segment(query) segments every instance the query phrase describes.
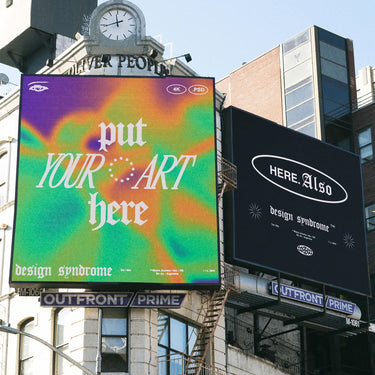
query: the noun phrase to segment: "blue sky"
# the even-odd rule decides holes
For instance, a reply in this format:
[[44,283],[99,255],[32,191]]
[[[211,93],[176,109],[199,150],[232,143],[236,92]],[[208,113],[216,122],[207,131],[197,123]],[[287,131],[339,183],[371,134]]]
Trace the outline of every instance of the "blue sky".
[[[224,77],[244,63],[252,60],[293,36],[313,25],[319,26],[339,35],[353,40],[354,44],[356,71],[367,65],[375,66],[375,24],[374,20],[375,0],[309,0],[258,0],[189,0],[185,1],[157,0],[134,0],[133,2],[143,11],[146,21],[146,34],[157,38],[167,45],[166,54],[170,58],[170,51],[174,56],[190,52],[193,59],[189,64],[200,76],[214,76],[217,80]],[[19,73],[0,65],[0,71],[9,75],[11,82],[18,83]]]

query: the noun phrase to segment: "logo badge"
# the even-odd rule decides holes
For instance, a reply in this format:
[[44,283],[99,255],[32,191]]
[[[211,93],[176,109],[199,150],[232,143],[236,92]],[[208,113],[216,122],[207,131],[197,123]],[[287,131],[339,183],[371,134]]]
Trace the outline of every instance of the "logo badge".
[[30,91],[41,92],[42,92],[49,89],[48,87],[43,84],[45,84],[49,83],[46,81],[35,81],[28,84],[29,88]]
[[166,89],[168,93],[175,95],[179,95],[184,94],[187,90],[187,89],[184,85],[180,84],[172,84],[168,86],[167,87]]
[[312,249],[305,245],[298,245],[297,247],[298,253],[299,251],[302,255],[307,256],[312,256],[313,254],[314,253]]
[[207,94],[209,90],[208,89],[206,86],[200,84],[196,84],[189,87],[189,92],[194,95],[203,95]]
[[340,183],[325,173],[308,165],[292,159],[274,155],[258,155],[252,158],[251,163],[256,172],[265,179],[274,185],[288,192],[306,199],[329,204],[339,204],[345,202],[348,198],[348,193]]

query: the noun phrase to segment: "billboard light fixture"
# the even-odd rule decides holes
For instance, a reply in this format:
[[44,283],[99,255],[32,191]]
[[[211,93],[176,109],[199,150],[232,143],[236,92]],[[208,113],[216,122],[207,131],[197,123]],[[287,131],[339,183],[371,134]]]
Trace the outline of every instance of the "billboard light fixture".
[[192,58],[190,53],[185,53],[187,54],[184,54],[171,58],[164,60],[161,62],[166,62],[170,61],[173,65],[175,63],[176,59],[183,57],[184,57],[187,63],[188,63],[193,60],[192,59]]
[[150,49],[149,53],[148,51],[148,56],[153,59],[155,59],[158,55],[158,51],[154,49]]

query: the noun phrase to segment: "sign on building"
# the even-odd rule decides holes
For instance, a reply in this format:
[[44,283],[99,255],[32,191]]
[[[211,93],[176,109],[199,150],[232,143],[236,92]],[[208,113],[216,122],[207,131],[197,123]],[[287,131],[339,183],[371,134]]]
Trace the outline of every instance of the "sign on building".
[[216,181],[214,83],[210,78],[169,77],[162,78],[76,76],[23,76],[20,117],[20,138],[15,226],[11,271],[11,284],[19,287],[23,284],[38,285],[70,286],[125,283],[157,288],[161,285],[183,287],[211,287],[219,284]]
[[146,293],[140,292],[134,293],[130,292],[126,293],[92,292],[77,293],[51,292],[41,292],[40,302],[42,307],[83,307],[87,308],[108,307],[129,307],[152,308],[180,308],[185,297],[185,293],[156,293],[150,292]]
[[225,221],[226,257],[229,262],[246,266],[250,265],[267,270],[277,271],[301,278],[324,283],[332,286],[366,295],[370,295],[363,207],[361,169],[360,159],[357,155],[350,153],[241,110],[231,107],[225,111],[225,156],[237,166],[237,189],[225,196]]

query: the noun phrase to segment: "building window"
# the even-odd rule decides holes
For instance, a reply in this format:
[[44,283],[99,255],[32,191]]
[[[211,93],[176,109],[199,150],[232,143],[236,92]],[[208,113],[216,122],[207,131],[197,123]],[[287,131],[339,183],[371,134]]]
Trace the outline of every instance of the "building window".
[[198,328],[194,326],[159,311],[158,316],[158,346],[159,368],[159,375],[168,375],[184,373],[184,358],[191,353],[197,337]]
[[373,152],[372,139],[371,128],[367,128],[367,129],[359,131],[358,134],[358,142],[359,152],[361,159],[362,163],[368,162],[369,161],[373,159]]
[[[32,339],[26,336],[22,335],[20,337],[19,367],[19,375],[29,375],[34,374],[33,363],[34,352],[33,347],[34,347]],[[20,330],[27,333],[32,333],[34,329],[34,319],[30,319],[21,324]]]
[[366,227],[368,231],[371,231],[375,229],[375,203],[365,207],[365,211]]
[[[60,309],[56,310],[54,320],[54,346],[58,349],[66,354],[69,350],[70,332],[70,325],[71,327],[70,316],[71,312],[70,309]],[[54,374],[59,375],[68,375],[70,372],[70,363],[61,356],[54,352],[54,367],[55,369]]]
[[8,164],[7,166],[8,156],[7,158],[8,153],[6,152],[2,152],[2,154],[0,150],[0,206],[4,205],[6,202],[6,184],[7,180]]
[[127,310],[122,308],[108,308],[102,310],[102,339],[101,348],[102,362],[101,369],[102,373],[110,372],[111,373],[122,372],[120,373],[128,372],[128,319]]

